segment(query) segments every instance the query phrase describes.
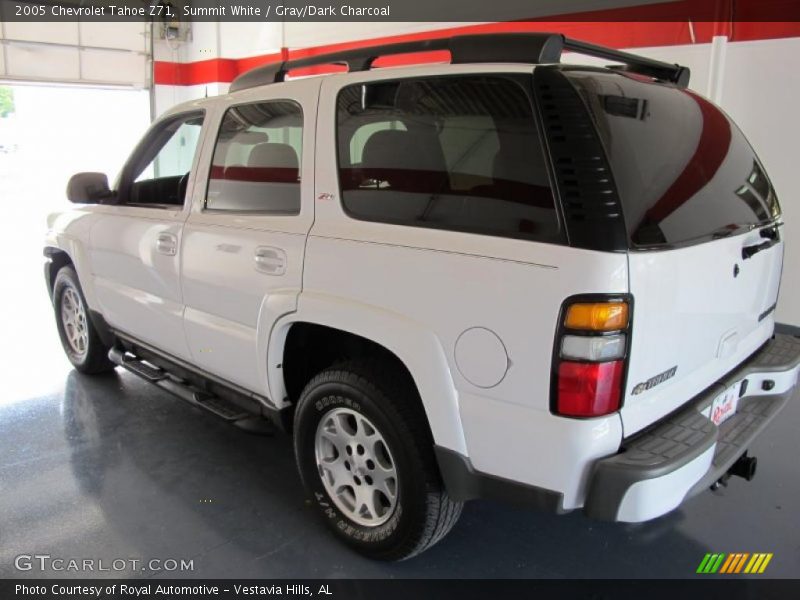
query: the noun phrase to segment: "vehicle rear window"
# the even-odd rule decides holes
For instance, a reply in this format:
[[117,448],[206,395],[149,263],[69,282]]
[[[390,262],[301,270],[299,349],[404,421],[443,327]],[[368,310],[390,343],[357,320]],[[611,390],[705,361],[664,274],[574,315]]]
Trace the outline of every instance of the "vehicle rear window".
[[579,91],[593,114],[611,166],[622,204],[627,230],[633,246],[681,245],[727,235],[751,226],[767,223],[780,216],[780,208],[775,193],[754,151],[738,127],[716,106],[690,90],[654,83],[650,80],[627,74],[569,71],[567,75]]
[[560,228],[529,93],[530,77],[476,76],[471,75],[386,81],[348,86],[338,96],[338,152],[340,185],[344,209],[353,217],[366,220],[536,240],[560,239]]

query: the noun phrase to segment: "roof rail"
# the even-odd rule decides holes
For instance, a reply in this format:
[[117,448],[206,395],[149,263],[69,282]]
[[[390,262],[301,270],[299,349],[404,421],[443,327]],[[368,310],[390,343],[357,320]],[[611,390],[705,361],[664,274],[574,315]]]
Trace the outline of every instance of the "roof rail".
[[366,47],[270,64],[250,70],[237,77],[230,86],[231,92],[284,81],[287,73],[292,70],[316,66],[336,64],[347,66],[349,72],[367,71],[371,68],[375,60],[384,56],[445,50],[450,51],[452,64],[507,62],[531,64],[558,63],[564,50],[624,63],[625,70],[650,76],[686,87],[689,81],[690,72],[688,68],[568,38],[560,34],[550,33],[504,33],[500,34],[467,35]]

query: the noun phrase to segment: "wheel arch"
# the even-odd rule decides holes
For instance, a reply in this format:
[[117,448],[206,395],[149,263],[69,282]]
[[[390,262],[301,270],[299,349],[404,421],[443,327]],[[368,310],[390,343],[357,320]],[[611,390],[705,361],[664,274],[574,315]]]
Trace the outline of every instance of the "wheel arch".
[[57,246],[46,245],[43,252],[47,260],[45,264],[45,278],[49,295],[52,302],[55,302],[54,293],[55,283],[58,272],[65,266],[71,266],[77,274],[83,296],[86,302],[88,315],[94,325],[101,340],[108,345],[112,345],[115,341],[115,337],[101,312],[95,308],[93,283],[89,277],[82,277],[79,267],[72,258],[69,252]]
[[48,232],[44,248],[44,255],[49,263],[46,268],[52,269],[51,273],[45,272],[45,276],[52,292],[58,270],[64,266],[69,265],[74,268],[78,276],[83,294],[90,310],[101,312],[99,304],[97,300],[91,266],[86,242],[80,238],[84,237],[88,239],[89,221],[85,219],[77,219],[72,227],[82,227],[71,232],[59,231]]
[[305,348],[304,344],[298,344],[298,336],[312,334],[312,342],[327,339],[330,343],[343,342],[344,352],[336,357],[350,357],[347,352],[358,346],[360,351],[371,348],[388,359],[397,361],[407,374],[417,391],[435,443],[466,455],[466,446],[458,408],[458,397],[444,350],[435,333],[408,318],[363,304],[318,297],[311,299],[303,296],[298,311],[284,317],[273,328],[268,349],[268,375],[270,394],[273,400],[288,404],[296,400],[297,389],[303,377],[298,375],[292,362],[302,356],[312,371],[336,353],[327,348],[314,348],[309,358],[308,352],[298,353],[298,348]]
[[74,264],[69,254],[60,248],[53,246],[45,246],[43,253],[47,260],[45,264],[45,276],[48,292],[52,301],[53,297],[53,292],[56,276],[59,270],[65,266],[69,265],[74,267]]

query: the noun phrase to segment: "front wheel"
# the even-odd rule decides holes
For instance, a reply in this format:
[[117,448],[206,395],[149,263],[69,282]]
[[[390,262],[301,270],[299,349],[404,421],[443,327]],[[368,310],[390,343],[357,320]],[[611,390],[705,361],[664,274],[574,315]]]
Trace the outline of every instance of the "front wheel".
[[56,322],[62,345],[68,359],[78,371],[89,374],[109,372],[114,369],[114,365],[108,358],[109,347],[102,342],[89,316],[87,306],[76,273],[72,267],[66,266],[59,270],[54,283],[53,294]]
[[433,444],[416,392],[390,363],[354,360],[326,369],[308,383],[298,403],[294,429],[296,459],[304,483],[329,526],[340,539],[366,556],[386,560],[401,560],[419,553],[436,543],[454,526],[461,512],[462,504],[451,500],[443,488],[433,453]]

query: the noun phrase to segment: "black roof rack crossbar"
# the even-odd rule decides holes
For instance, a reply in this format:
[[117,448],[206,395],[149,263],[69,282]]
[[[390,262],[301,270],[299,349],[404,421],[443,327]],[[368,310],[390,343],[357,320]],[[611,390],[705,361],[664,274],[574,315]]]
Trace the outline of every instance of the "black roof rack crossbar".
[[689,68],[567,38],[560,34],[550,33],[503,33],[482,35],[467,35],[367,47],[275,63],[253,69],[237,77],[231,84],[231,92],[283,81],[289,71],[308,67],[337,64],[346,66],[350,72],[369,70],[377,59],[385,56],[445,50],[450,52],[452,64],[499,62],[509,62],[531,64],[559,63],[563,49],[570,51],[623,63],[626,70],[672,82],[685,87],[689,80]]

